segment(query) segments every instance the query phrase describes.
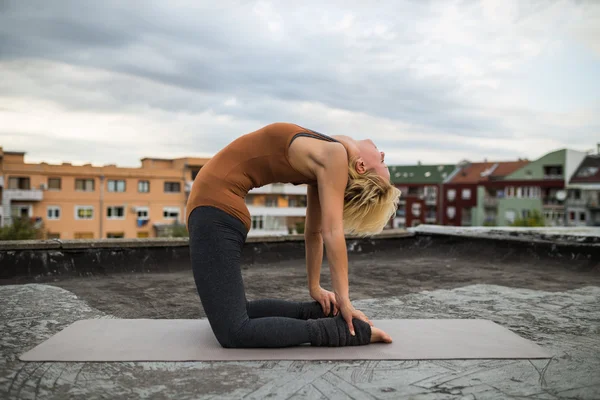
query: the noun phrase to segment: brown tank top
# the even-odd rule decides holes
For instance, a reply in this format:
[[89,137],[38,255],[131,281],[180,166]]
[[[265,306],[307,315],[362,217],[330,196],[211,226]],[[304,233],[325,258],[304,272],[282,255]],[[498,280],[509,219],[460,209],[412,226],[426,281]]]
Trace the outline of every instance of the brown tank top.
[[205,164],[197,175],[193,183],[186,207],[186,225],[192,211],[199,206],[212,206],[220,209],[241,220],[249,231],[251,224],[251,217],[244,198],[251,189],[273,183],[310,184],[315,182],[294,169],[288,161],[288,147],[297,136],[307,136],[329,141],[337,141],[329,136],[289,123],[275,123],[266,126],[256,131],[243,135],[232,142],[220,151]]

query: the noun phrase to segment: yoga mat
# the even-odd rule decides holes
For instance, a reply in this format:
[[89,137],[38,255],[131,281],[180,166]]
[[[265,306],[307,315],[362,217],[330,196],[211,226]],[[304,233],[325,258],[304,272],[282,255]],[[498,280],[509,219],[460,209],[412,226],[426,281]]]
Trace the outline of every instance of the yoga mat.
[[266,360],[386,360],[471,359],[521,359],[550,358],[549,354],[532,342],[491,321],[476,319],[418,319],[374,320],[374,324],[391,335],[394,340],[392,344],[372,344],[364,346],[342,347],[312,347],[308,345],[275,349],[227,349],[220,347],[206,320],[93,319],[77,321],[20,357],[22,361],[219,361]]

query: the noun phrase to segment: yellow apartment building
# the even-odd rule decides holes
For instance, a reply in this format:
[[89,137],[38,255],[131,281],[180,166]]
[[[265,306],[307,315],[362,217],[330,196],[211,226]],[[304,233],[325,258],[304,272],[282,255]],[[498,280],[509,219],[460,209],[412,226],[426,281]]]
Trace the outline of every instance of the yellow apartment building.
[[125,168],[114,165],[96,166],[89,164],[77,166],[66,163],[55,165],[45,163],[33,164],[26,163],[24,159],[25,153],[3,151],[0,146],[0,189],[2,201],[0,216],[2,226],[9,224],[14,216],[33,218],[43,224],[49,238],[73,239],[122,238],[139,238],[160,236],[176,222],[183,223],[188,192],[195,175],[209,159],[195,158],[162,159],[143,158],[139,168]]
[[[59,165],[43,163],[25,163],[25,152],[4,151],[0,146],[0,227],[10,224],[13,217],[29,217],[43,225],[48,238],[67,239],[134,238],[167,236],[174,223],[183,224],[187,200],[195,175],[209,159],[191,157],[171,159],[143,158],[139,168],[126,168],[113,165],[97,166],[87,165],[74,165],[66,162]],[[306,209],[306,187],[280,184],[273,184],[252,190],[245,200],[252,217],[252,227],[249,235],[287,234],[296,232],[296,223],[304,221]]]

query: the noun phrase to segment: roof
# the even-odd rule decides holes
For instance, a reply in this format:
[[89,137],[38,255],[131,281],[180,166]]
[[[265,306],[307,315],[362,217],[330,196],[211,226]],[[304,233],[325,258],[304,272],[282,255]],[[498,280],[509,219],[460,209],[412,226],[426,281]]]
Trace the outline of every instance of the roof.
[[569,183],[596,183],[600,182],[600,155],[588,155],[582,162],[574,174]]
[[530,163],[530,160],[518,160],[520,161],[502,162],[497,162],[498,165],[489,176],[480,179],[486,181],[490,180],[494,180],[498,178],[501,178],[512,173]]
[[389,166],[390,177],[393,184],[439,184],[453,172],[456,167],[455,165],[398,165],[394,166]]
[[518,160],[520,161],[496,162],[490,162],[470,163],[463,167],[448,183],[476,183],[484,181],[492,181],[505,176],[523,167],[530,162],[527,160]]

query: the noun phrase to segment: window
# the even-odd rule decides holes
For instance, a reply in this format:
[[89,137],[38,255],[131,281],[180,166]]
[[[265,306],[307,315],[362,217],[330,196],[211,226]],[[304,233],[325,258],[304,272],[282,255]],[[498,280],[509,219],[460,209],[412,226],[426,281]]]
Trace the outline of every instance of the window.
[[252,216],[252,229],[257,229],[262,230],[264,226],[264,223],[263,216]]
[[94,179],[76,179],[75,182],[75,190],[80,191],[94,191],[94,183],[95,183]]
[[124,238],[124,233],[122,232],[113,232],[111,233],[107,233],[107,238],[118,239]]
[[143,220],[145,219],[149,219],[149,209],[146,207],[139,207],[136,209],[137,219],[141,219]]
[[181,187],[180,182],[165,182],[164,185],[164,192],[169,193],[177,193],[181,191]]
[[463,199],[467,200],[471,198],[471,190],[469,189],[463,189],[462,192],[462,199]]
[[581,198],[581,190],[579,189],[575,189],[573,192],[573,198],[576,200],[580,200]]
[[142,180],[138,181],[138,192],[141,193],[148,193],[150,190],[150,182],[146,180]]
[[60,219],[60,212],[61,210],[59,206],[48,206],[47,209],[47,216],[48,220],[56,220]]
[[421,213],[421,204],[419,203],[412,203],[411,207],[412,215],[416,217],[419,217]]
[[449,201],[453,201],[455,199],[456,195],[456,190],[454,189],[449,189],[447,192],[447,197]]
[[110,219],[124,219],[125,215],[123,206],[112,206],[107,208],[107,218]]
[[505,218],[508,223],[512,223],[515,221],[516,217],[516,212],[513,210],[507,210],[505,213]]
[[11,205],[11,217],[16,218],[30,218],[32,215],[32,206],[26,205]]
[[171,207],[166,207],[164,208],[163,209],[163,218],[166,219],[179,219],[179,216],[180,212],[179,208]]
[[61,178],[48,178],[48,189],[51,190],[61,190]]
[[265,206],[268,207],[277,207],[277,197],[275,196],[267,196],[265,203]]
[[74,235],[74,239],[92,239],[94,238],[94,234],[91,232],[76,232]]
[[518,187],[516,191],[516,197],[519,198],[523,198],[523,189],[522,187]]
[[580,222],[585,222],[586,220],[586,216],[585,212],[580,212],[579,214],[579,218]]
[[508,187],[507,190],[507,198],[511,198],[515,196],[515,188],[513,187]]
[[28,177],[11,177],[10,176],[9,181],[8,189],[29,190],[30,190],[30,178]]
[[454,207],[448,207],[447,210],[447,215],[449,219],[453,219],[455,217],[456,213],[456,208]]
[[544,178],[547,179],[562,179],[563,177],[563,166],[561,165],[552,165],[548,166],[544,166]]
[[93,206],[76,206],[75,211],[75,219],[82,220],[88,220],[93,219]]
[[108,192],[125,192],[126,188],[126,184],[125,180],[108,180],[107,188]]
[[425,185],[424,192],[427,197],[434,197],[437,193],[437,188],[434,186],[426,186]]
[[575,212],[571,211],[570,213],[569,211],[569,219],[572,221],[576,220],[575,219]]
[[249,195],[245,197],[245,203],[248,205],[252,205],[254,202],[254,197]]
[[46,236],[48,240],[49,239],[60,239],[60,233],[54,233],[48,232]]
[[199,168],[192,168],[191,171],[191,177],[192,181],[194,181],[197,175],[202,167],[197,167]]
[[579,170],[576,176],[582,178],[595,176],[598,171],[599,168],[594,166],[589,166],[583,168]]
[[298,207],[298,202],[296,198],[290,198],[288,201],[288,206],[291,207]]
[[530,210],[526,209],[522,209],[524,210],[521,210],[523,220],[524,219],[525,219],[529,218],[530,214]]

